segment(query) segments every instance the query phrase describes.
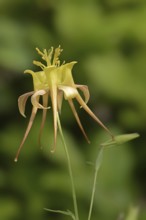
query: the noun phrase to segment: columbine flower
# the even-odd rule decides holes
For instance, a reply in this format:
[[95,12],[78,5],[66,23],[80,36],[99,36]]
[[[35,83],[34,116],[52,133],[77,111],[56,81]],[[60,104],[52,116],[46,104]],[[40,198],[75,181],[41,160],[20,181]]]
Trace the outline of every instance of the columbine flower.
[[[48,102],[49,96],[52,104],[54,123],[54,145],[53,149],[54,151],[56,146],[57,132],[57,114],[61,112],[62,103],[63,97],[67,100],[70,106],[78,124],[84,136],[88,143],[90,142],[85,132],[78,115],[74,106],[73,99],[76,99],[82,108],[98,123],[113,137],[112,133],[108,129],[97,117],[90,109],[87,105],[89,98],[89,91],[87,85],[79,85],[75,84],[73,79],[72,72],[72,67],[78,62],[74,61],[69,63],[64,63],[60,65],[59,57],[62,50],[60,46],[53,51],[53,46],[48,52],[45,48],[42,53],[37,47],[36,49],[38,53],[46,63],[46,65],[38,61],[33,61],[33,63],[41,68],[42,70],[38,72],[34,72],[31,70],[27,70],[23,73],[28,73],[32,75],[33,81],[34,90],[30,92],[24,94],[19,97],[18,102],[19,110],[21,114],[25,117],[25,107],[28,97],[32,96],[31,97],[31,102],[33,107],[29,122],[25,133],[22,141],[19,148],[16,156],[15,161],[17,161],[20,151],[28,135],[31,128],[36,115],[38,109],[42,109],[43,113],[40,131],[39,136],[39,141],[40,143],[41,134],[45,123],[47,110],[49,109]],[[84,101],[80,94],[78,90],[81,90],[85,98]],[[40,102],[40,98],[42,95],[42,105]]]

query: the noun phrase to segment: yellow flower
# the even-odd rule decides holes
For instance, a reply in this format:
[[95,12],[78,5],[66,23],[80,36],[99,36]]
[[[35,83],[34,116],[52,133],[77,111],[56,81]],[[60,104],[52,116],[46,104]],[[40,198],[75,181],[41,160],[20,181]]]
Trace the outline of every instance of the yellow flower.
[[[78,62],[74,61],[69,63],[64,63],[60,65],[59,57],[62,51],[60,46],[54,50],[53,47],[48,51],[45,48],[42,53],[37,47],[36,49],[38,53],[46,63],[46,65],[38,61],[33,61],[33,63],[41,68],[41,71],[37,72],[33,72],[32,70],[27,70],[23,73],[28,73],[32,75],[33,81],[34,90],[30,92],[24,94],[19,97],[18,102],[19,110],[21,114],[25,117],[25,107],[28,97],[32,96],[31,97],[31,102],[33,107],[29,122],[25,133],[17,153],[16,156],[15,161],[17,161],[20,151],[28,135],[31,128],[36,115],[38,109],[42,109],[43,113],[40,131],[39,136],[39,144],[40,142],[41,134],[43,129],[46,118],[47,111],[50,107],[48,106],[48,102],[49,96],[52,104],[54,123],[54,141],[53,152],[56,146],[57,132],[57,113],[61,111],[63,96],[67,100],[70,106],[78,124],[82,132],[88,143],[90,142],[85,132],[78,115],[74,106],[73,99],[76,99],[82,108],[98,123],[113,137],[112,133],[109,130],[98,118],[90,109],[87,105],[90,96],[88,88],[86,85],[79,85],[75,84],[73,79],[72,72],[72,67]],[[85,98],[84,101],[80,94],[78,90],[81,90]],[[42,105],[40,102],[40,98],[42,95]]]

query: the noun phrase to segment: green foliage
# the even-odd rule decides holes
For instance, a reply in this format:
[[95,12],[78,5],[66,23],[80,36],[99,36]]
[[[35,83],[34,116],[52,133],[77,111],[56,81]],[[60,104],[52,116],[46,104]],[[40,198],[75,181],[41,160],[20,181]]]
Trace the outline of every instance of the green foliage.
[[137,220],[138,218],[138,211],[139,211],[137,207],[131,207],[128,214],[126,218],[126,220]]

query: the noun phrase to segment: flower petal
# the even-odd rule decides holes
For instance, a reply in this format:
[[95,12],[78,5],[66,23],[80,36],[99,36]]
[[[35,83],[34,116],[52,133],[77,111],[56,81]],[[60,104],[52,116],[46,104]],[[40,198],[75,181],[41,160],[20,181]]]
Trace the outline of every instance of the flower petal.
[[29,133],[32,126],[34,120],[37,112],[37,108],[33,107],[30,119],[25,133],[21,143],[18,150],[14,161],[17,162],[18,158],[19,155],[25,141]]
[[31,70],[25,70],[24,73],[28,73],[32,75],[33,80],[34,90],[36,91],[40,90],[45,89],[48,87],[47,82],[47,80],[46,75],[44,71],[34,72]]
[[71,86],[71,87],[75,86],[75,85],[72,74],[72,70],[73,66],[78,62],[74,61],[73,62],[67,63],[63,65],[62,65],[59,67],[58,68],[59,75],[58,76],[60,75],[60,80],[58,80],[58,83],[61,85],[67,86]]
[[63,92],[62,91],[58,91],[57,96],[57,105],[59,113],[61,113],[61,110],[63,98]]
[[64,96],[66,100],[75,98],[78,94],[78,92],[76,88],[68,86],[65,86],[59,85],[58,88],[59,89],[63,91],[64,92]]
[[41,146],[41,137],[45,122],[46,118],[47,111],[48,99],[49,94],[47,93],[43,95],[43,105],[44,107],[43,112],[41,125],[39,134],[38,143],[39,141],[39,146]]
[[77,95],[76,98],[79,103],[90,116],[103,128],[109,133],[113,140],[114,138],[114,136],[110,131],[100,120],[90,109],[86,104],[80,95],[78,93],[78,97]]
[[87,104],[89,100],[90,96],[90,95],[89,91],[88,86],[84,85],[76,85],[75,84],[76,88],[78,88],[83,92],[85,99],[85,103]]
[[18,106],[20,114],[24,117],[26,117],[25,112],[25,107],[28,97],[32,95],[34,92],[32,91],[33,92],[29,92],[22,95],[18,98]]
[[42,96],[43,96],[49,92],[45,90],[40,90],[36,92],[35,92],[31,98],[32,105],[37,108],[42,109],[48,109],[51,107],[46,107],[40,104],[39,101],[39,97]]
[[90,143],[90,141],[87,136],[82,125],[78,115],[76,111],[75,107],[72,100],[70,98],[68,101],[72,110],[73,113],[80,128],[84,136],[88,143]]
[[52,88],[50,88],[50,92],[52,104],[53,111],[54,125],[54,145],[52,150],[50,151],[53,152],[54,152],[56,148],[57,131],[57,88],[55,84],[52,84]]

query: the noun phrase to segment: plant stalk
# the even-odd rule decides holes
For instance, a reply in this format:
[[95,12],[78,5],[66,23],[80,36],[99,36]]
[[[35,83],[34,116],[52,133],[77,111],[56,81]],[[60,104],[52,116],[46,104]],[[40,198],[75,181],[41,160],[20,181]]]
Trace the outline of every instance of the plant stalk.
[[95,165],[94,179],[93,184],[91,199],[90,204],[89,212],[88,216],[88,220],[92,219],[91,218],[92,211],[93,207],[95,192],[96,189],[97,175],[102,163],[103,157],[103,147],[102,147],[99,152],[97,156],[96,162]]
[[74,207],[75,216],[76,220],[79,220],[78,210],[77,201],[75,187],[74,182],[72,169],[71,164],[71,162],[67,146],[65,140],[63,133],[62,128],[60,121],[60,119],[58,114],[57,112],[57,116],[58,126],[61,137],[64,147],[65,152],[66,154],[68,166],[69,173],[71,182],[72,192],[73,201]]
[[90,205],[88,217],[88,220],[92,219],[91,218],[92,210],[93,208],[94,198],[96,187],[96,183],[98,170],[95,170],[94,179],[92,193]]

